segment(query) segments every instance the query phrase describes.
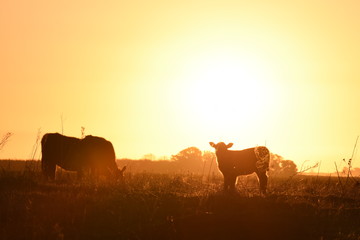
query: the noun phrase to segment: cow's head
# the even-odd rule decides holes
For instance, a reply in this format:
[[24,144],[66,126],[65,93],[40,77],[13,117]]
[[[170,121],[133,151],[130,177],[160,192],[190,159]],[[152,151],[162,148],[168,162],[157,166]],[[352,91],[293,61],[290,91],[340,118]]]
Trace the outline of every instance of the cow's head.
[[118,169],[117,175],[118,179],[123,180],[124,176],[124,171],[126,170],[126,166],[125,165],[122,169]]
[[112,168],[108,168],[108,172],[110,177],[117,181],[123,181],[124,175],[124,171],[126,170],[126,166],[125,165],[122,169],[114,168],[116,169]]
[[225,144],[224,142],[220,142],[216,144],[212,142],[208,143],[214,148],[215,148],[216,152],[226,151],[227,149],[232,147],[233,145],[233,143]]

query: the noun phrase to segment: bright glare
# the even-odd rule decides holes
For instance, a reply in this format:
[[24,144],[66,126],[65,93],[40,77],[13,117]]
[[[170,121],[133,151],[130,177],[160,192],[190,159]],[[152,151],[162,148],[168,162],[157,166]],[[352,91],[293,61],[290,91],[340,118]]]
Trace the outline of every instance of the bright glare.
[[217,54],[210,57],[208,55],[202,59],[194,60],[189,68],[187,77],[190,81],[187,87],[187,94],[186,105],[190,107],[195,120],[196,119],[204,124],[209,124],[212,126],[220,126],[223,130],[225,125],[229,130],[239,126],[248,127],[257,124],[259,119],[262,118],[264,106],[268,104],[269,88],[265,82],[271,77],[267,67],[260,59],[240,58],[235,55],[227,54]]

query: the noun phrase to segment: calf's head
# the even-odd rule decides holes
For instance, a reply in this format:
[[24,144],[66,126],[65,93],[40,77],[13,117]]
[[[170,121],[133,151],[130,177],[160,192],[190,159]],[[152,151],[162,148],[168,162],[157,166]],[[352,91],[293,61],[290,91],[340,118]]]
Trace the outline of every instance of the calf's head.
[[225,144],[224,142],[220,142],[216,144],[212,142],[208,143],[214,148],[215,148],[216,152],[222,152],[227,150],[227,149],[232,147],[233,145],[233,143]]

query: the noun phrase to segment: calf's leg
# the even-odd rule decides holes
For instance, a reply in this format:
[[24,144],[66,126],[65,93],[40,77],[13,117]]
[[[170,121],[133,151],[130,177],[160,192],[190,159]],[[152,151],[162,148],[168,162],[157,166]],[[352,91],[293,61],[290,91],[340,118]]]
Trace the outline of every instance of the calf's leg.
[[266,172],[256,172],[257,175],[259,180],[260,188],[261,193],[266,194],[266,193],[268,178],[266,174]]
[[224,190],[227,191],[234,191],[235,189],[236,176],[228,175],[224,175]]

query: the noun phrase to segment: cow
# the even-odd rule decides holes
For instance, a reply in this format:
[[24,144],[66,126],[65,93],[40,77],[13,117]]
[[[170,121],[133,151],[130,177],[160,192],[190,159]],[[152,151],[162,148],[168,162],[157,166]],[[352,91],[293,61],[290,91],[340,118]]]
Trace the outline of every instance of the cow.
[[55,179],[56,166],[60,166],[63,169],[77,172],[79,179],[87,172],[90,172],[92,176],[104,175],[108,177],[112,177],[121,178],[126,168],[126,166],[119,170],[115,161],[115,152],[112,143],[103,138],[89,135],[82,139],[62,135],[58,133],[46,133],[41,140],[42,152],[42,158],[41,162],[43,174],[48,178]]
[[224,191],[231,191],[235,190],[235,184],[237,176],[244,175],[248,175],[256,172],[260,185],[260,189],[261,193],[265,194],[266,192],[268,178],[266,173],[269,169],[270,152],[266,147],[262,146],[255,147],[242,150],[232,151],[227,149],[233,146],[233,143],[225,144],[224,142],[220,142],[216,144],[212,142],[208,143],[215,149],[216,156],[219,169],[223,175],[224,179]]

